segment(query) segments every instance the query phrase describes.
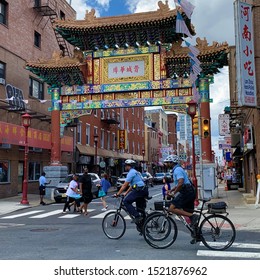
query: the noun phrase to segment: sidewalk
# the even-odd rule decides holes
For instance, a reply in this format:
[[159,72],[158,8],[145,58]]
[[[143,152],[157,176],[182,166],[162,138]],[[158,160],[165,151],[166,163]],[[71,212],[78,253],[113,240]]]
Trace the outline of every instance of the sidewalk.
[[[217,198],[212,199],[211,202],[221,201],[225,201],[227,203],[228,207],[229,218],[231,219],[235,226],[237,230],[251,230],[260,231],[260,204],[257,208],[254,204],[246,204],[242,193],[237,190],[233,190],[225,191],[224,185],[219,184]],[[22,195],[18,195],[10,198],[0,199],[0,215],[4,215],[18,210],[39,206],[39,194],[28,194],[29,205],[21,205],[20,202],[22,198]],[[55,203],[47,198],[43,200],[48,204]]]

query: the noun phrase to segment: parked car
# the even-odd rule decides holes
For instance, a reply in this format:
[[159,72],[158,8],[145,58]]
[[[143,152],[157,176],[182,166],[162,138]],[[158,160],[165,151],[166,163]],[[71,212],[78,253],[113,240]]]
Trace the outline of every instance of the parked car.
[[144,179],[147,186],[153,187],[153,176],[148,172],[143,172],[142,175]]
[[[66,201],[66,192],[70,182],[72,179],[72,175],[74,174],[70,174],[60,182],[54,190],[54,199],[56,203],[61,203]],[[100,184],[101,180],[97,173],[87,173],[91,176],[92,184],[92,192],[95,198],[96,196],[97,198],[98,191]],[[78,173],[79,178],[84,174],[82,173]]]
[[154,178],[153,176],[153,180],[154,184],[163,184],[163,178],[165,177],[166,173],[160,172],[162,173],[155,173]]
[[[127,175],[128,173],[129,172],[124,172],[118,177],[117,184],[117,190],[119,190],[124,183]],[[144,182],[145,182],[145,179],[140,172],[138,172]]]

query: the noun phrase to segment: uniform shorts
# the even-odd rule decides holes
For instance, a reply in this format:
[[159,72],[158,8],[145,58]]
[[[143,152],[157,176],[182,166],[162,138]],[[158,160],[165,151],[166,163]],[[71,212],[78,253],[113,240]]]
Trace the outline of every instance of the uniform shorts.
[[41,195],[45,195],[45,188],[40,188],[39,191],[40,196]]
[[189,185],[184,185],[181,191],[172,199],[171,204],[172,204],[178,209],[185,209],[186,211],[193,212],[194,208],[194,203],[196,196],[196,195],[195,191],[193,187]]

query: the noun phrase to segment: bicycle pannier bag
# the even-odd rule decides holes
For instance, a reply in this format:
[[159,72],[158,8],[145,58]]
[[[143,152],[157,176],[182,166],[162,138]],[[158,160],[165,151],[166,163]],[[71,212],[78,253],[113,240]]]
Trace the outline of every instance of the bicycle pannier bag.
[[225,202],[221,201],[221,202],[212,203],[208,203],[208,212],[211,213],[226,213],[227,204]]
[[163,210],[163,208],[164,204],[167,209],[170,205],[170,201],[156,201],[155,203],[154,201],[154,206],[155,210],[159,211]]

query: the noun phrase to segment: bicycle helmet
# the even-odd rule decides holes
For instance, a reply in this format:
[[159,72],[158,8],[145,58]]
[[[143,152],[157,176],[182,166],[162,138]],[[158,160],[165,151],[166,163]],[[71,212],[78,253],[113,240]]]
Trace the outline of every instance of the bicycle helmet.
[[169,162],[175,163],[179,163],[179,157],[176,155],[171,155],[167,156],[164,160],[164,163],[171,163]]
[[131,159],[127,159],[125,162],[125,166],[126,165],[134,166],[136,162],[135,161]]

